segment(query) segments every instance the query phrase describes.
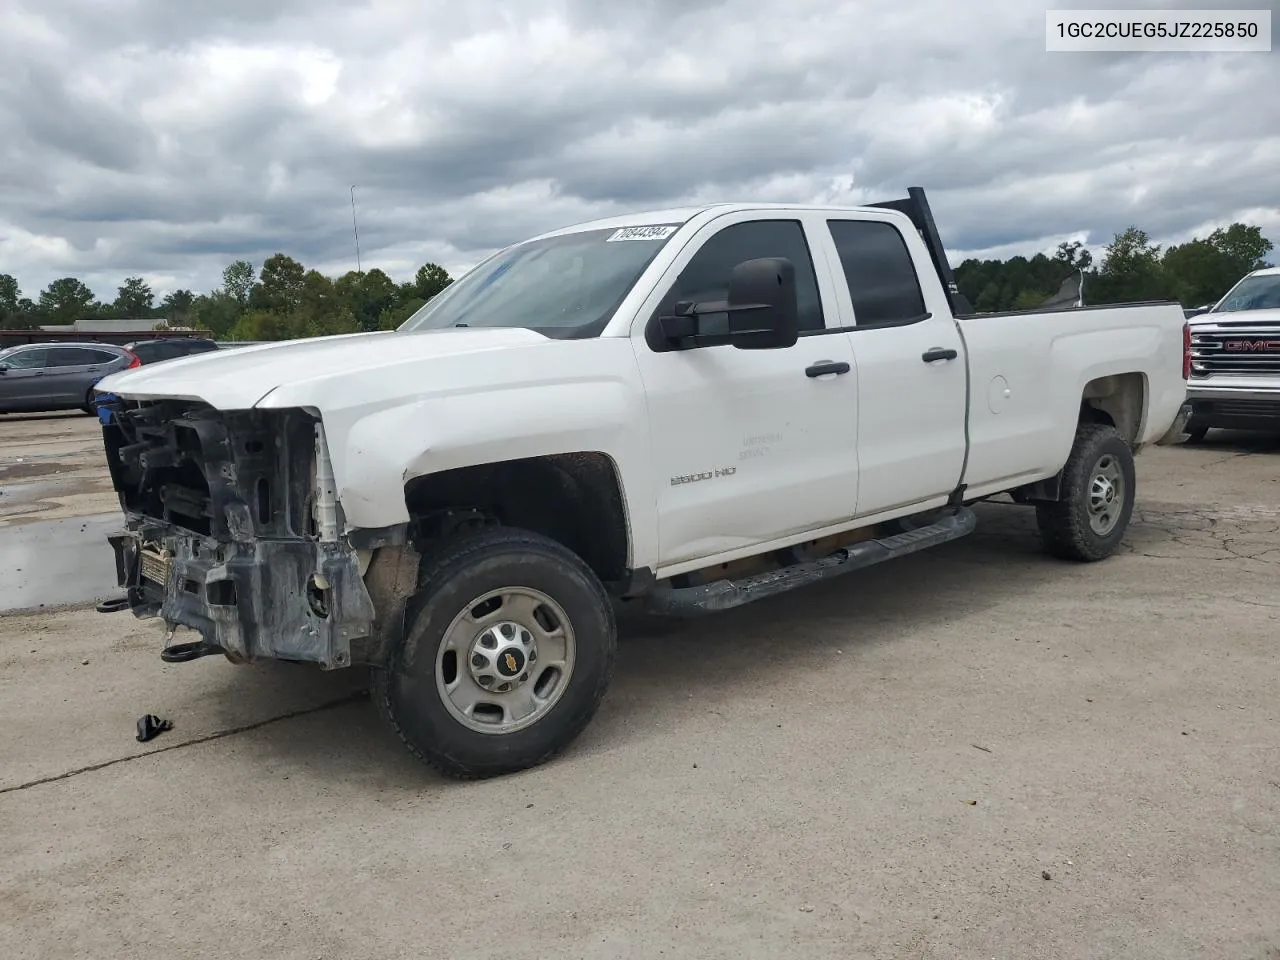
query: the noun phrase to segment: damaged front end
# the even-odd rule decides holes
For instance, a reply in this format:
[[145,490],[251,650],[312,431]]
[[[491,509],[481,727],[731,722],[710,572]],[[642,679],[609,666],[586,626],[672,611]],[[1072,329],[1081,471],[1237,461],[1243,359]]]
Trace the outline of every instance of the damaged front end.
[[368,558],[343,541],[335,484],[321,420],[302,409],[222,411],[191,401],[132,401],[111,397],[101,404],[105,448],[111,476],[126,518],[126,531],[109,538],[115,551],[118,581],[127,591],[129,605],[137,618],[161,617],[170,629],[181,625],[200,633],[201,642],[167,647],[166,660],[183,660],[220,652],[236,662],[270,659],[313,662],[328,670],[352,664],[354,644],[373,635],[375,608],[362,576]]

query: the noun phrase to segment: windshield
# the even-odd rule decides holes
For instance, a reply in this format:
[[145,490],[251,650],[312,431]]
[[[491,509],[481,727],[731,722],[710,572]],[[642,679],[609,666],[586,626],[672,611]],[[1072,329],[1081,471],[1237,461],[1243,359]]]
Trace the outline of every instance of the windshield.
[[1230,292],[1225,299],[1210,312],[1219,313],[1266,309],[1280,309],[1280,274],[1265,274],[1245,278]]
[[596,336],[656,254],[679,228],[679,223],[583,231],[517,244],[498,253],[452,284],[409,318],[398,330],[407,332],[455,327],[524,327],[555,338]]

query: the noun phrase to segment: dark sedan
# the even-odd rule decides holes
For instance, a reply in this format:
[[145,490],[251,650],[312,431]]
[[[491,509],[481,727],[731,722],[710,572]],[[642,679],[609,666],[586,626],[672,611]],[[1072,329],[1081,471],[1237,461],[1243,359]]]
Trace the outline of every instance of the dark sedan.
[[100,343],[48,343],[20,345],[0,351],[0,413],[39,412],[80,409],[92,415],[95,411],[93,385],[106,376],[141,365],[139,358],[127,349],[115,345]]

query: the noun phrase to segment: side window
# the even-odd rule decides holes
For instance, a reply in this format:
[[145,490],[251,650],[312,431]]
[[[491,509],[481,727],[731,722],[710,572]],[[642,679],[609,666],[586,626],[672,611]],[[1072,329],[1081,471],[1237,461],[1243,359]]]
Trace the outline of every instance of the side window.
[[50,350],[43,348],[18,352],[5,358],[2,362],[10,369],[40,369],[45,367]]
[[143,342],[135,344],[129,348],[142,362],[147,363],[169,358],[161,352],[161,345],[155,342]]
[[[824,321],[813,263],[801,224],[797,221],[762,220],[739,223],[727,227],[707,240],[682,271],[667,299],[668,304],[680,301],[710,301],[727,299],[730,272],[741,261],[764,257],[785,257],[794,263],[799,314],[799,328],[802,332],[824,329]],[[715,314],[702,317],[703,329],[712,332],[727,332],[728,315]]]
[[48,363],[48,367],[70,367],[87,366],[104,362],[102,353],[91,349],[72,347],[52,348]]
[[904,325],[923,319],[926,309],[915,266],[902,235],[892,224],[876,221],[850,221],[830,220],[828,225],[837,249],[854,308],[856,328]]

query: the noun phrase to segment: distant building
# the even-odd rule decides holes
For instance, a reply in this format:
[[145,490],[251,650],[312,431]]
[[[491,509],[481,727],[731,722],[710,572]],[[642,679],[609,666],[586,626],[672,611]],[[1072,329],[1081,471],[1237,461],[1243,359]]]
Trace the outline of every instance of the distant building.
[[173,331],[189,330],[193,328],[170,326],[161,318],[84,318],[76,320],[73,324],[45,325],[37,328],[44,332],[93,334],[94,333],[118,333],[151,332],[159,326],[162,330]]

